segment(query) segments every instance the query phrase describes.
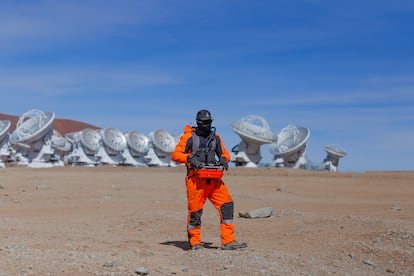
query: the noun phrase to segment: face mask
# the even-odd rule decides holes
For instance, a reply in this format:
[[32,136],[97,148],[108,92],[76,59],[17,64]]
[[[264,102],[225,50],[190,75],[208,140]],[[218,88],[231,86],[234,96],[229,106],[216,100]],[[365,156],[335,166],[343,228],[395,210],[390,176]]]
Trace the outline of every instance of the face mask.
[[211,131],[212,121],[210,120],[206,121],[197,121],[197,134],[201,136],[205,137],[209,135]]

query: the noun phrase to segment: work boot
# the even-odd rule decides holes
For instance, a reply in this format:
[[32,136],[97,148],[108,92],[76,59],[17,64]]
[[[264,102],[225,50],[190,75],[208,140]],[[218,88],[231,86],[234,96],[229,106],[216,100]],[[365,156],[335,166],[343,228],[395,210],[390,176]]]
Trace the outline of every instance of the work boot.
[[246,242],[240,243],[237,241],[235,240],[227,244],[221,246],[221,249],[224,250],[233,250],[238,249],[245,248],[247,247],[247,243]]
[[197,250],[205,248],[201,245],[203,244],[197,244],[193,246],[192,245],[191,250]]

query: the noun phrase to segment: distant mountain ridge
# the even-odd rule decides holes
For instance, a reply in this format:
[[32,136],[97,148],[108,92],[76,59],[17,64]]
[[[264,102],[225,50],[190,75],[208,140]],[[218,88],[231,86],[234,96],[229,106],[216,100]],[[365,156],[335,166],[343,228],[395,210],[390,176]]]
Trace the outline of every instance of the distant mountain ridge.
[[[99,129],[99,127],[83,122],[78,121],[69,119],[57,118],[55,118],[53,122],[53,128],[57,131],[63,136],[67,133],[80,131],[86,128],[97,129]],[[0,113],[0,120],[10,120],[11,124],[9,131],[11,133],[15,130],[18,119],[19,120],[20,116],[11,115]]]

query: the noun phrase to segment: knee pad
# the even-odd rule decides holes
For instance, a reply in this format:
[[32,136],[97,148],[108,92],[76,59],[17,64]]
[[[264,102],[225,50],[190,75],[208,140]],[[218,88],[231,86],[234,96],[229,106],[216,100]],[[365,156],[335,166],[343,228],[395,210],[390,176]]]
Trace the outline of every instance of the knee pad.
[[234,207],[234,203],[232,202],[226,202],[228,203],[224,203],[220,208],[220,209],[222,216],[223,223],[228,224],[232,223],[233,219]]
[[203,211],[203,209],[201,209],[195,212],[191,212],[190,215],[190,219],[189,228],[193,228],[200,227],[201,225],[201,218]]

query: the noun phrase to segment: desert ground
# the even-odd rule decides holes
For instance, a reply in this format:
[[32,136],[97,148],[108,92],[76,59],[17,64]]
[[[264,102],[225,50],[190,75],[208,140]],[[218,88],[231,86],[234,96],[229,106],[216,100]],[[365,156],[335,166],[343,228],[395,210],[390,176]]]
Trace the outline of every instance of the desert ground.
[[[231,192],[235,203],[236,240],[249,243],[247,248],[233,251],[220,250],[219,217],[211,202],[206,203],[202,219],[204,249],[193,251],[188,249],[186,230],[186,195],[184,181],[185,169],[181,166],[172,168],[98,167],[69,167],[42,168],[12,167],[0,169],[0,275],[409,275],[414,276],[414,172],[329,172],[274,168],[231,168],[224,174],[224,180]],[[239,213],[269,207],[273,209],[273,216],[262,218],[240,218]]]

